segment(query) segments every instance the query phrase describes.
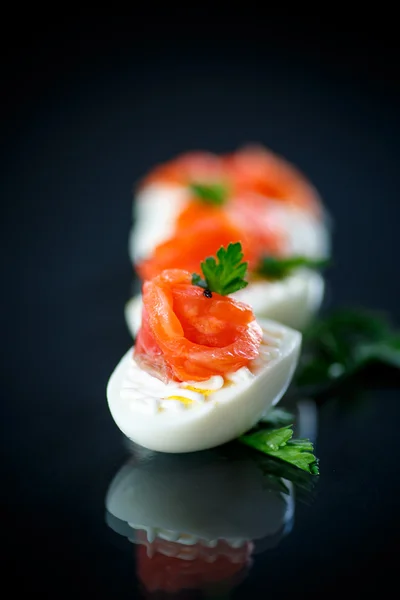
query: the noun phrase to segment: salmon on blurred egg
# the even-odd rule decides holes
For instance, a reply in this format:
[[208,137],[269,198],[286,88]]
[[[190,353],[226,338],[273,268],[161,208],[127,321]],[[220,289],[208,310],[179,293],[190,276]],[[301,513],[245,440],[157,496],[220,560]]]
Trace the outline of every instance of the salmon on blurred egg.
[[317,258],[326,257],[330,251],[329,232],[327,214],[318,192],[304,174],[283,158],[262,146],[251,145],[228,154],[218,155],[208,152],[188,152],[157,166],[147,174],[137,187],[133,207],[134,225],[131,232],[129,247],[131,260],[136,263],[150,256],[156,246],[170,237],[175,230],[177,218],[192,196],[193,186],[212,186],[215,190],[226,189],[230,201],[234,199],[246,205],[256,204],[260,215],[265,213],[284,231],[288,241],[287,253]]
[[[324,280],[318,270],[329,254],[329,237],[324,208],[316,190],[300,172],[284,160],[264,148],[249,147],[230,154],[219,156],[204,152],[188,153],[155,168],[144,180],[138,190],[135,205],[135,221],[130,240],[130,254],[135,270],[143,282],[165,269],[178,268],[196,272],[203,257],[214,255],[220,247],[240,240],[248,267],[248,286],[237,294],[236,298],[251,305],[257,317],[273,319],[296,329],[303,329],[322,304],[324,293]],[[125,316],[130,333],[135,336],[140,325],[141,295],[136,295],[125,306]],[[271,271],[271,259],[278,263]]]

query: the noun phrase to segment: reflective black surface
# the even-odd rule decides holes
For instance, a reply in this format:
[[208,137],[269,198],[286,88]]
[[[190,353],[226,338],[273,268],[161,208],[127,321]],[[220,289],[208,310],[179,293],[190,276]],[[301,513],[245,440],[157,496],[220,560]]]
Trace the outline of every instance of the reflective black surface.
[[[329,273],[325,310],[342,305],[359,305],[386,310],[400,324],[398,281],[398,233],[399,94],[392,53],[365,37],[343,37],[340,52],[331,33],[303,43],[299,34],[284,46],[276,33],[267,44],[232,35],[219,47],[213,39],[205,46],[197,29],[193,39],[170,37],[158,27],[156,43],[149,39],[150,28],[133,42],[126,32],[108,39],[82,28],[58,36],[54,34],[23,44],[8,65],[5,99],[1,195],[6,209],[1,232],[4,258],[2,328],[3,483],[1,496],[5,558],[15,591],[27,587],[45,597],[147,597],[138,567],[153,568],[121,528],[107,518],[106,497],[115,476],[132,455],[108,413],[104,390],[110,373],[130,343],[122,312],[131,290],[132,272],[127,253],[133,183],[152,165],[187,149],[229,150],[246,141],[261,141],[294,162],[314,181],[334,218],[334,267]],[[250,551],[251,564],[235,575],[226,587],[208,589],[208,595],[228,594],[229,584],[234,598],[274,595],[316,598],[329,591],[342,594],[351,588],[360,594],[395,578],[399,530],[398,430],[400,391],[395,373],[372,369],[352,385],[318,401],[316,448],[322,471],[311,497],[296,498],[292,529],[271,546],[264,540],[261,517],[259,549]],[[249,538],[257,527],[257,510],[246,509],[246,486],[236,490],[229,478],[228,513],[235,522],[235,506],[252,518]],[[202,493],[211,502],[212,496],[205,472]],[[222,496],[223,481],[210,476]],[[199,591],[181,597],[202,597]]]

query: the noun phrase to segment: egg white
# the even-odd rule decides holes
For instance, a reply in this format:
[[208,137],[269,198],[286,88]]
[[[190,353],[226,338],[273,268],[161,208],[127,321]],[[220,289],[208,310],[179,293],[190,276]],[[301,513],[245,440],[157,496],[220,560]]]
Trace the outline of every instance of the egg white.
[[188,199],[188,193],[184,187],[153,184],[149,184],[138,193],[133,204],[133,215],[134,223],[129,236],[129,245],[128,249],[130,258],[133,263],[137,263],[151,255],[155,247],[172,236],[177,218]]
[[[300,269],[293,274],[281,280],[268,282],[262,280],[250,283],[247,287],[233,294],[232,297],[251,306],[257,319],[269,319],[277,321],[291,328],[300,330],[304,329],[314,315],[318,312],[323,300],[325,286],[323,277],[317,272],[307,269]],[[142,295],[138,294],[130,299],[125,306],[124,313],[127,326],[133,338],[137,335],[141,322],[142,310]]]
[[323,301],[325,284],[323,278],[320,273],[309,269],[298,269],[297,271],[281,280],[273,281],[261,280],[250,284],[232,295],[236,300],[249,304],[252,308],[257,319],[266,318],[277,321],[295,329],[303,330],[312,318],[318,311]]
[[[156,246],[169,238],[173,233],[176,220],[188,197],[187,190],[181,186],[171,185],[152,184],[145,187],[137,194],[133,207],[134,224],[129,237],[129,255],[132,262],[136,263],[150,256]],[[299,208],[289,207],[279,201],[269,200],[268,205],[268,211],[277,223],[288,234],[288,243],[287,254],[299,254],[312,258],[327,257],[330,252],[330,235],[327,214],[321,219]]]
[[[301,345],[301,333],[269,320],[258,321],[263,330],[263,339],[258,357],[249,363],[250,371],[246,366],[228,376],[229,385],[219,376],[210,378],[207,382],[196,383],[188,382],[181,384],[174,382],[166,384],[142,370],[133,358],[133,348],[126,353],[110,377],[107,388],[107,396],[110,412],[116,424],[129,439],[150,450],[173,453],[193,452],[214,447],[234,439],[255,425],[267,408],[279,402],[290,382],[297,364]],[[185,388],[188,386],[212,390],[208,396]]]

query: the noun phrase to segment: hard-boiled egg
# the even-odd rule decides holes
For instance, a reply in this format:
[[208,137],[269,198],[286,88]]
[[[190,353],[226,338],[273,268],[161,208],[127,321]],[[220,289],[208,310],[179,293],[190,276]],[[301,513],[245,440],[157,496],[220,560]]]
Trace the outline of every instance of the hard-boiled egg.
[[[317,272],[309,269],[301,269],[281,280],[273,281],[260,280],[251,283],[245,288],[233,294],[232,297],[251,306],[257,319],[271,319],[298,330],[302,330],[319,310],[323,299],[325,286],[323,277]],[[142,299],[140,293],[131,299],[125,306],[125,319],[131,335],[135,337],[141,324],[142,306]]]
[[301,333],[272,321],[264,320],[259,322],[263,332],[263,336],[258,357],[242,368],[226,377],[215,376],[204,382],[173,382],[165,383],[141,369],[134,359],[132,348],[125,354],[111,376],[107,388],[107,395],[110,411],[117,425],[126,436],[141,446],[156,451],[176,453],[196,451],[214,447],[234,439],[255,425],[267,408],[277,403],[286,391],[297,365],[301,343]]
[[246,287],[231,295],[237,300],[250,304],[257,318],[267,318],[277,321],[295,329],[302,330],[319,310],[324,296],[325,283],[321,274],[316,271],[304,268],[296,271],[283,279],[274,281],[260,280],[252,282]]
[[[182,186],[151,183],[138,192],[134,206],[134,222],[129,239],[129,253],[131,260],[135,264],[150,256],[157,245],[171,237],[174,231],[175,222],[180,212],[189,198],[187,189]],[[312,258],[327,257],[330,252],[330,235],[327,216],[320,218],[308,211],[284,204],[278,201],[269,200],[266,208],[272,219],[287,236],[289,246],[286,254],[298,254]]]
[[150,184],[141,189],[137,194],[133,206],[133,215],[134,223],[129,236],[129,254],[131,261],[135,264],[151,255],[155,247],[173,234],[177,217],[188,199],[188,190],[182,186],[174,186],[155,184]]

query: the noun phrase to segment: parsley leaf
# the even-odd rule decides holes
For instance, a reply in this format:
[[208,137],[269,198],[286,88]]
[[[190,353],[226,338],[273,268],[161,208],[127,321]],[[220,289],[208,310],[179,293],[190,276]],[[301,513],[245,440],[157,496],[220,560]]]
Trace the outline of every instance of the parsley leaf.
[[292,439],[293,433],[292,426],[288,425],[279,429],[268,429],[256,431],[255,433],[246,434],[240,437],[239,441],[261,452],[289,463],[294,466],[315,475],[319,475],[318,461],[313,453],[314,451],[312,442],[306,439]]
[[278,490],[286,494],[290,494],[290,483],[294,486],[297,499],[308,504],[312,502],[314,495],[314,490],[318,480],[317,478],[312,476],[309,471],[302,470],[286,461],[283,461],[263,452],[254,451],[254,448],[247,444],[241,443],[240,438],[235,441],[213,449],[213,453],[217,454],[220,459],[225,460],[252,463],[262,472],[265,482],[265,487]]
[[247,269],[247,262],[242,262],[243,254],[240,242],[229,244],[226,249],[222,247],[218,250],[216,255],[219,262],[213,257],[208,257],[201,264],[201,268],[204,276],[204,280],[197,274],[192,274],[192,283],[199,286],[221,295],[227,295],[235,292],[247,286],[248,282],[244,280]]
[[261,260],[256,270],[257,273],[269,279],[281,279],[289,275],[297,268],[304,267],[315,269],[321,269],[329,265],[329,259],[313,259],[302,256],[295,256],[284,258],[280,258],[272,256],[264,256]]
[[189,188],[198,201],[211,205],[218,206],[222,206],[226,202],[228,195],[228,188],[224,184],[218,183],[210,183],[206,184],[193,182],[194,183],[189,184]]
[[295,383],[300,387],[327,388],[355,374],[372,362],[378,362],[386,364],[396,368],[400,368],[400,334],[393,330],[392,326],[384,315],[363,309],[343,309],[334,311],[328,316],[319,318],[303,332],[303,352],[300,359],[295,378]]

